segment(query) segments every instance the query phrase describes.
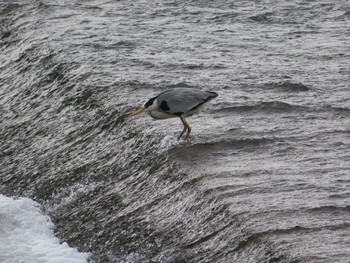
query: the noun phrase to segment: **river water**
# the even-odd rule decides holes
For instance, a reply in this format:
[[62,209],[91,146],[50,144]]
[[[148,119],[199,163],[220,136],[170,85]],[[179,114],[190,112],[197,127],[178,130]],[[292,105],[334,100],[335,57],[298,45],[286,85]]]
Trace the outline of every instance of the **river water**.
[[[0,242],[12,244],[1,250],[0,259],[4,262],[227,262],[350,262],[350,30],[350,2],[345,0],[335,1],[300,0],[278,1],[216,1],[132,1],[86,0],[30,1],[0,1],[0,222]],[[145,115],[126,121],[127,115],[157,93],[173,87],[193,87],[217,92],[220,96],[212,101],[205,112],[188,119],[193,132],[187,141],[176,141],[183,125],[179,119],[156,121]],[[28,238],[37,235],[39,230],[53,245],[48,249],[43,245],[32,248]],[[25,231],[30,223],[44,227]]]

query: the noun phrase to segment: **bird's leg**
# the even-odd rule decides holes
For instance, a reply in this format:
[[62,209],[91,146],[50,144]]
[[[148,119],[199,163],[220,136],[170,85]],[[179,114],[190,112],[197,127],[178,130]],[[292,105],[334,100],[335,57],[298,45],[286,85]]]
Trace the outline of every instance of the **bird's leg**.
[[180,118],[184,126],[184,128],[180,135],[179,134],[178,141],[186,131],[187,129],[187,133],[185,139],[187,139],[191,131],[191,129],[187,121],[183,115],[180,115]]
[[177,140],[181,140],[180,139],[187,129],[187,124],[186,126],[187,123],[185,118],[181,115],[180,114],[180,118],[184,126],[183,130],[180,135],[179,135]]
[[185,125],[184,128],[180,135],[178,136],[177,140],[181,140],[180,139],[187,129],[187,128]]
[[188,124],[187,122],[188,127],[187,125],[187,133],[185,139],[187,139],[191,132],[191,128]]

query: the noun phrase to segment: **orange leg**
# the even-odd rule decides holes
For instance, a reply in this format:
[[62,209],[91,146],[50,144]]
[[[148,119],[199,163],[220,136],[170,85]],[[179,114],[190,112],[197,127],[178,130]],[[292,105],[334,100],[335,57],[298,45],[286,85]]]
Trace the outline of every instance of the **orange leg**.
[[180,115],[180,118],[184,126],[184,128],[180,135],[179,134],[178,141],[182,136],[187,130],[187,133],[185,138],[186,140],[191,132],[191,128],[188,123],[184,116],[182,115]]

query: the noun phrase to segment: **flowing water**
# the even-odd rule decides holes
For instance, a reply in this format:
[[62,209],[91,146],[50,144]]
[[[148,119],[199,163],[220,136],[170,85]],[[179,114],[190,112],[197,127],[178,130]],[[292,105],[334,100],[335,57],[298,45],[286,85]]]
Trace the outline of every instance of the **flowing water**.
[[[0,241],[2,262],[255,262],[350,262],[350,248],[350,2],[345,0],[334,1],[300,0],[278,1],[259,0],[249,1],[207,0],[189,1],[29,0],[0,1]],[[145,115],[126,121],[127,114],[158,93],[172,87],[193,87],[217,92],[220,96],[211,102],[206,111],[188,119],[193,131],[188,141],[176,141],[183,125],[179,119],[156,121]]]

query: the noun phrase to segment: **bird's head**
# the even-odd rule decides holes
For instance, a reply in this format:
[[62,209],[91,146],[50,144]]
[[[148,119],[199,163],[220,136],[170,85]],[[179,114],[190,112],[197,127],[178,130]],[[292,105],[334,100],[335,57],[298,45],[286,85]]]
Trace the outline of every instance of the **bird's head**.
[[128,118],[130,118],[143,112],[145,112],[149,111],[154,110],[158,107],[156,97],[149,99],[143,106],[129,115]]

